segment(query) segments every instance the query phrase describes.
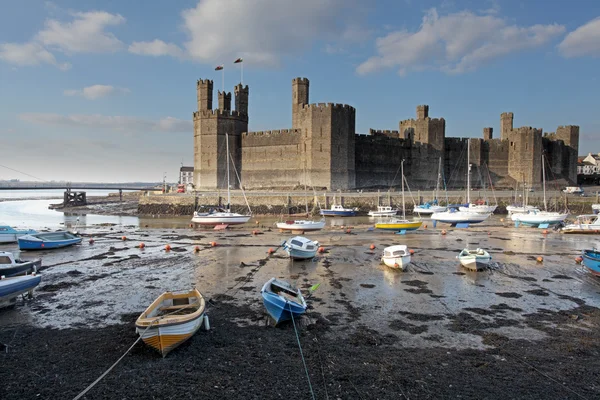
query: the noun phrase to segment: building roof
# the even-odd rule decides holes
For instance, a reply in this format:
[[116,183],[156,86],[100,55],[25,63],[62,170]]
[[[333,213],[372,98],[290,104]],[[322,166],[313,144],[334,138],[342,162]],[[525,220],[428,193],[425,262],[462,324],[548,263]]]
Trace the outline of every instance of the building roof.
[[194,172],[194,167],[187,166],[184,166],[180,167],[180,172]]

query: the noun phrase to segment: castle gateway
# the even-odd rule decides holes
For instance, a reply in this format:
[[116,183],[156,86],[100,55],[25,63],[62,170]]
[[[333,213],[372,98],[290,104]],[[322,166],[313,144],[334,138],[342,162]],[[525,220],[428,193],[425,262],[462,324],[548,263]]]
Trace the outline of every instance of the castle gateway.
[[[237,173],[246,189],[317,187],[329,189],[383,188],[401,185],[398,169],[403,158],[405,174],[412,188],[426,189],[435,187],[438,177],[438,166],[441,161],[445,183],[450,188],[466,187],[468,138],[445,138],[445,120],[441,118],[430,118],[428,105],[417,105],[416,119],[399,121],[398,130],[380,130],[370,129],[367,135],[355,133],[355,109],[349,105],[328,103],[309,104],[309,81],[305,78],[294,78],[292,82],[292,129],[252,132],[248,131],[248,113],[249,87],[239,84],[234,88],[235,110],[231,108],[232,93],[218,91],[218,108],[213,110],[213,82],[209,80],[197,80],[197,111],[193,113],[194,127],[194,184],[197,189],[221,189],[227,186],[227,154],[226,134],[229,139],[230,175],[229,179],[233,189],[239,187]],[[541,154],[546,154],[547,179],[556,180],[563,184],[575,184],[579,137],[579,126],[559,126],[555,133],[543,134],[541,129],[529,127],[513,128],[513,113],[502,113],[500,138],[494,139],[492,128],[483,128],[483,138],[470,139],[470,157],[473,187],[489,185],[490,181],[497,187],[514,187],[517,182],[535,186],[541,183]]]

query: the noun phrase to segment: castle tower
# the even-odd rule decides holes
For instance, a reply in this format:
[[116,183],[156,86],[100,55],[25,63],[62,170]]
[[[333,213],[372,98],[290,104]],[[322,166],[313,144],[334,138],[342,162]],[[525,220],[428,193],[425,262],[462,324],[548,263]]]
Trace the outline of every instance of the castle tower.
[[567,126],[559,126],[556,131],[556,139],[564,142],[566,148],[562,158],[563,175],[573,184],[577,183],[577,162],[579,146],[579,126],[569,125]]
[[493,128],[491,127],[485,127],[487,128],[483,128],[483,139],[485,140],[489,140],[493,139]]
[[428,118],[429,106],[427,105],[418,105],[416,111],[417,109],[417,119],[420,120],[424,120],[424,119]]
[[309,104],[309,80],[306,78],[301,78],[299,77],[292,80],[292,128],[295,129],[299,128],[300,123],[298,114],[302,107]]
[[197,80],[197,102],[198,110],[212,110],[213,92],[213,80]]
[[227,146],[226,137],[229,138],[229,149],[233,162],[230,166],[229,180],[232,188],[240,186],[235,173],[235,169],[241,175],[242,171],[241,160],[241,134],[248,131],[248,87],[243,88],[239,85],[235,87],[236,99],[236,111],[231,111],[231,93],[219,92],[219,110],[212,110],[212,98],[213,82],[209,80],[198,80],[197,85],[197,93],[198,111],[193,113],[194,131],[194,184],[196,188],[207,189],[227,188],[227,167],[229,160],[226,150]]
[[218,109],[222,111],[231,111],[231,92],[224,92],[218,91]]
[[242,84],[238,84],[234,87],[235,99],[235,110],[239,113],[243,115],[248,115],[248,111],[249,91],[248,85],[244,86]]
[[501,130],[501,140],[508,140],[509,138],[510,133],[513,129],[513,124],[514,114],[511,112],[505,112],[501,114],[500,128]]

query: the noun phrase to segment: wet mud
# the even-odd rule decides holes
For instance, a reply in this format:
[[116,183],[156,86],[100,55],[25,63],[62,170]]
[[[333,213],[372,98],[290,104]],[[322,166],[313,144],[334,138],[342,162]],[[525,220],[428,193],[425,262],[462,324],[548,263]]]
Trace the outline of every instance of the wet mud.
[[[13,309],[0,310],[0,395],[1,399],[73,398],[109,368],[138,339],[133,321],[161,292],[197,286],[206,298],[211,330],[202,329],[164,358],[143,343],[138,343],[109,374],[83,397],[87,399],[175,398],[180,399],[213,398],[250,399],[312,398],[298,345],[299,340],[316,399],[439,399],[444,398],[485,399],[575,399],[600,397],[600,346],[596,337],[600,327],[600,281],[573,262],[573,254],[591,244],[592,238],[575,240],[551,233],[541,242],[536,230],[503,229],[482,237],[486,229],[450,230],[445,237],[433,228],[399,238],[355,224],[354,235],[343,235],[334,227],[305,235],[318,241],[328,251],[309,261],[291,261],[279,246],[285,236],[273,231],[256,236],[242,229],[214,232],[191,229],[170,230],[123,228],[108,234],[105,227],[84,233],[97,241],[57,252],[21,253],[20,257],[43,257],[42,283],[31,300],[21,299]],[[297,320],[273,327],[264,309],[259,289],[271,277],[283,278],[303,289],[308,305],[307,313]],[[495,266],[481,273],[460,268],[454,256],[465,246],[474,244],[494,251]],[[384,245],[404,243],[416,251],[406,273],[381,266],[379,258]],[[530,259],[533,254],[545,256],[542,264]],[[145,249],[133,245],[143,240]],[[571,250],[558,254],[557,247]],[[308,291],[318,283],[317,291]]]

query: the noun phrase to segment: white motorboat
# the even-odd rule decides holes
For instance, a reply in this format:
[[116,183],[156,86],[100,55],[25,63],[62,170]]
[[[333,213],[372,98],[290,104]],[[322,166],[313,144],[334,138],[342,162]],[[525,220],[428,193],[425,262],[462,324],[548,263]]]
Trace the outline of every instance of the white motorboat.
[[13,243],[17,242],[18,238],[26,235],[33,234],[37,233],[37,231],[29,229],[30,230],[17,230],[9,226],[0,226],[0,243]]
[[593,213],[598,214],[600,211],[600,204],[593,204],[591,205],[592,211]]
[[462,266],[466,268],[474,271],[481,270],[487,268],[492,258],[490,254],[486,251],[480,248],[474,250],[470,250],[465,247],[457,257]]
[[411,261],[411,256],[406,245],[395,245],[384,248],[383,254],[381,259],[387,267],[405,270],[407,266]]
[[276,223],[277,228],[283,231],[299,231],[303,232],[320,230],[324,228],[326,222],[325,219],[322,219],[318,221],[306,220],[289,220],[284,222],[280,222]]
[[562,232],[566,234],[596,234],[600,233],[600,216],[596,214],[589,214],[587,215],[580,215],[576,217],[576,221],[574,223],[568,224],[562,228]]
[[492,213],[486,213],[488,214],[466,211],[458,211],[452,207],[448,211],[437,213],[432,214],[431,218],[433,221],[451,224],[453,226],[460,223],[467,223],[471,224],[476,223],[480,223],[484,221],[490,217]]
[[[230,205],[231,201],[230,188],[230,172],[229,168],[231,156],[229,150],[229,144],[228,135],[226,132],[226,142],[227,164],[226,168],[227,178],[227,192],[228,200],[226,209],[218,209],[216,210],[212,209],[205,213],[200,213],[195,210],[191,222],[206,226],[229,225],[237,225],[247,223],[251,217],[251,210],[244,193],[244,197],[250,214],[247,215],[231,212]],[[243,186],[242,188],[242,194],[243,192]]]
[[390,206],[379,206],[378,205],[377,210],[371,210],[368,212],[368,216],[373,217],[382,217],[393,216],[397,215],[398,209],[393,208]]
[[307,259],[311,259],[315,257],[317,253],[319,245],[318,241],[313,241],[307,238],[301,236],[297,236],[283,242],[282,245],[284,249],[287,253],[290,258],[298,260]]
[[438,212],[442,212],[447,211],[447,207],[425,203],[425,204],[414,206],[413,211],[413,213],[420,214],[432,214]]
[[496,209],[498,205],[476,204],[470,203],[469,202],[468,207],[459,207],[459,211],[472,212],[484,214],[489,214],[493,213]]

